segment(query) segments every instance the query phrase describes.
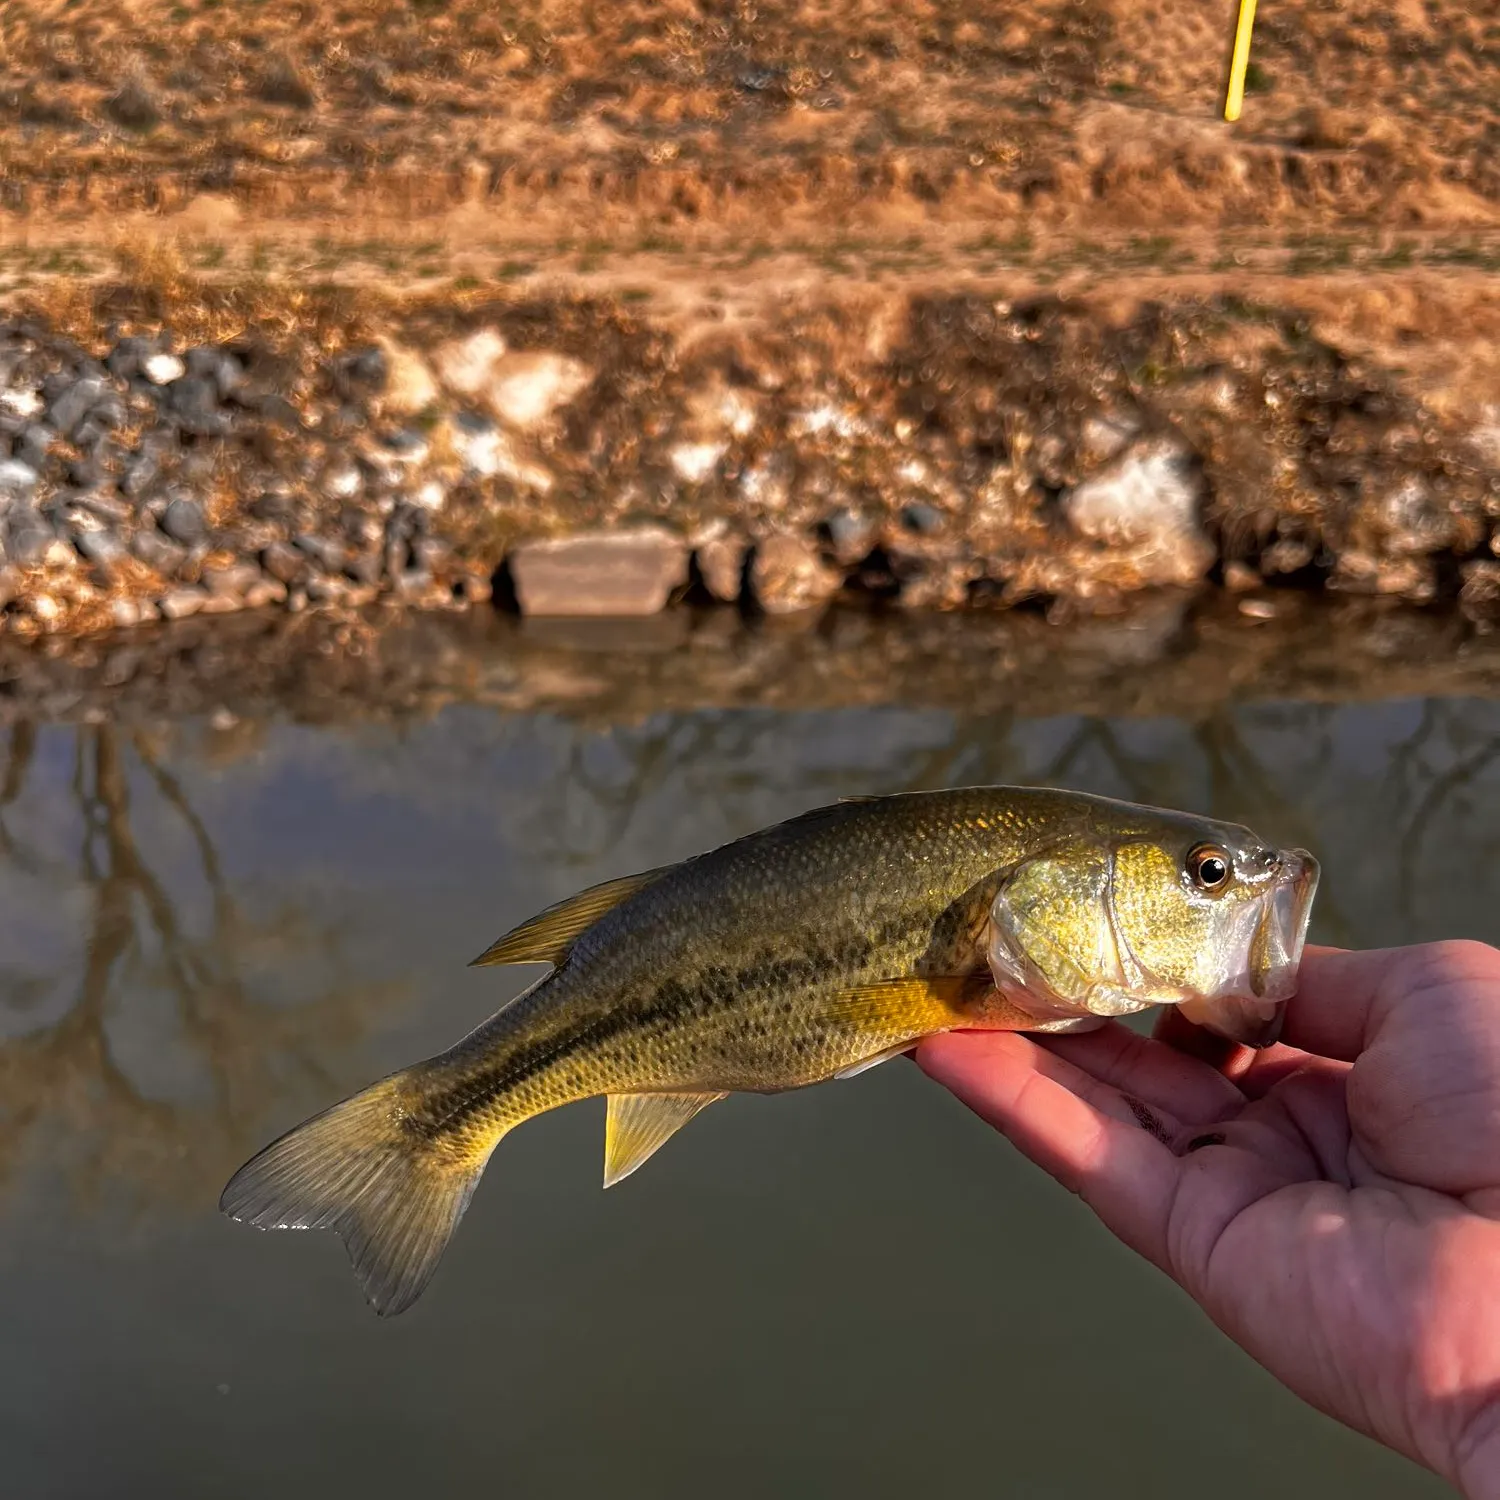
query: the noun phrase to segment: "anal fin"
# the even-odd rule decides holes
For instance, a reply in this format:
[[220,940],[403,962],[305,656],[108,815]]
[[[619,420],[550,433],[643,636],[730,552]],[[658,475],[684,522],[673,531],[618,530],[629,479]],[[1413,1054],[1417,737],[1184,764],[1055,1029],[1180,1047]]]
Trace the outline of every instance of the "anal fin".
[[613,1186],[638,1168],[676,1132],[705,1107],[726,1096],[721,1092],[708,1093],[658,1093],[612,1094],[608,1096],[605,1148],[604,1187]]

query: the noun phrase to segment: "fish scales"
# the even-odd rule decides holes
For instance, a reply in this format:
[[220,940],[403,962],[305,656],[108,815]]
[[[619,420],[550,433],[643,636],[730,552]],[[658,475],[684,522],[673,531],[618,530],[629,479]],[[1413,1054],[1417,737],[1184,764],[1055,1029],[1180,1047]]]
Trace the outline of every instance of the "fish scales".
[[676,864],[589,888],[503,936],[476,963],[546,962],[552,971],[443,1054],[391,1075],[276,1140],[236,1174],[220,1202],[228,1214],[262,1227],[332,1227],[343,1237],[367,1296],[381,1313],[400,1312],[425,1286],[497,1142],[519,1123],[569,1102],[606,1095],[606,1185],[632,1172],[700,1109],[729,1092],[777,1092],[852,1074],[938,1031],[964,1027],[1059,1031],[1162,1003],[1254,1046],[1271,1038],[1300,953],[1318,867],[1304,851],[1277,852],[1237,825],[1053,789],[984,787],[853,800],[818,809]]
[[[600,919],[579,941],[560,972],[462,1043],[464,1113],[493,1108],[505,1124],[596,1093],[687,1090],[775,1091],[820,1080],[905,1037],[903,1028],[830,1029],[817,998],[899,973],[971,974],[985,969],[980,933],[998,870],[1016,844],[1008,824],[957,798],[945,817],[925,809],[896,829],[860,824],[861,803],[837,804],[820,829],[791,845],[775,828],[689,861]],[[680,930],[684,898],[706,910],[709,919],[685,943]],[[435,1114],[449,1113],[447,1091]]]

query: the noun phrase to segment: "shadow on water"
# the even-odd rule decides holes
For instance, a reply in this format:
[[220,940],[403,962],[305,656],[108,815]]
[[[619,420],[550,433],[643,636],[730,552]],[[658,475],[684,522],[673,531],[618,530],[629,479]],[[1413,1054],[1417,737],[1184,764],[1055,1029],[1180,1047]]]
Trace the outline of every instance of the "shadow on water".
[[227,1173],[270,1136],[365,1081],[455,1040],[523,982],[463,965],[503,928],[589,881],[664,862],[839,795],[983,782],[1057,783],[1232,817],[1317,851],[1326,867],[1314,936],[1360,946],[1460,934],[1500,940],[1487,879],[1500,843],[1500,701],[1470,696],[1208,703],[1185,717],[994,706],[813,705],[497,707],[476,693],[396,721],[337,715],[321,724],[198,712],[115,723],[13,721],[0,740],[0,1313],[12,1358],[0,1367],[0,1439],[18,1494],[126,1493],[374,1495],[492,1483],[506,1493],[745,1494],[959,1494],[1004,1472],[1025,1496],[1119,1491],[1159,1495],[1353,1492],[1380,1497],[1440,1492],[1413,1469],[1313,1416],[1265,1379],[1052,1187],[903,1064],[849,1086],[725,1104],[616,1194],[597,1193],[598,1113],[570,1109],[508,1140],[427,1299],[400,1323],[380,1324],[360,1305],[336,1247],[321,1236],[261,1236],[219,1220],[214,1203]]

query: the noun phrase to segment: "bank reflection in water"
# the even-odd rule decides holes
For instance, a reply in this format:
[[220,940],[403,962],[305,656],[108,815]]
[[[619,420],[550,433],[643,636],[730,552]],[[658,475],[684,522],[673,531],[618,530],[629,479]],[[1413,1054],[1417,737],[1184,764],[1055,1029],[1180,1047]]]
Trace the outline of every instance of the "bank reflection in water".
[[[241,1339],[238,1322],[273,1316],[275,1277],[303,1275],[314,1261],[216,1219],[213,1206],[227,1173],[271,1134],[383,1072],[454,1040],[505,997],[507,980],[463,965],[505,927],[588,882],[685,855],[804,808],[847,794],[1007,780],[1068,785],[1245,820],[1279,841],[1306,843],[1325,863],[1314,938],[1364,946],[1455,934],[1500,939],[1486,877],[1500,851],[1500,704],[1476,699],[1244,706],[1190,725],[1164,719],[979,717],[888,709],[679,712],[614,724],[453,706],[415,726],[176,723],[151,730],[17,725],[7,731],[0,774],[0,1223],[19,1348],[46,1344],[44,1309],[97,1285],[139,1289],[157,1252],[182,1275],[266,1277],[212,1306],[213,1335],[175,1328],[164,1352],[131,1356],[165,1380]],[[107,1318],[31,1381],[0,1430],[24,1408],[39,1478],[64,1465],[71,1386],[119,1359]],[[1367,1465],[1368,1494],[1427,1493],[1415,1473],[1309,1426],[1308,1450]],[[323,1338],[371,1339],[339,1266],[315,1287]],[[569,1228],[504,1215],[494,1239],[553,1255]],[[668,1244],[698,1212],[690,1187],[674,1200],[656,1176],[656,1232]],[[554,1436],[555,1412],[499,1439],[523,1469]],[[826,1112],[908,1108],[906,1084],[879,1083]],[[159,1484],[174,1469],[138,1432],[109,1431]],[[439,1276],[427,1337],[455,1315],[464,1272]],[[492,1223],[476,1208],[454,1260],[473,1254]],[[974,1350],[938,1341],[925,1354],[961,1369]],[[725,1296],[777,1305],[777,1278]],[[583,1325],[568,1332],[575,1355],[604,1358]],[[567,1309],[569,1289],[543,1280],[538,1305]],[[659,1352],[652,1377],[678,1394],[670,1351]],[[566,1191],[580,1200],[597,1189],[570,1161]],[[929,1105],[925,1097],[910,1148],[920,1164]],[[136,1421],[177,1420],[169,1398]],[[159,1317],[174,1318],[171,1287],[157,1285]],[[365,1450],[372,1493],[388,1478]],[[1076,1263],[1112,1252],[1091,1239]]]

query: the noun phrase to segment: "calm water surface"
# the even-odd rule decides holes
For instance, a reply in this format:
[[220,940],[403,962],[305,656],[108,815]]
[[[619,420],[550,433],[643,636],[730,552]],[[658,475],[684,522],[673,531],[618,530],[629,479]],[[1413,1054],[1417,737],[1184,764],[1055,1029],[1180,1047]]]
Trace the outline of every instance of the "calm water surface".
[[602,1104],[543,1117],[505,1141],[433,1286],[411,1314],[386,1324],[365,1309],[337,1241],[325,1235],[261,1235],[219,1217],[215,1198],[230,1172],[272,1135],[381,1073],[449,1044],[522,984],[521,976],[464,967],[500,931],[586,883],[683,856],[837,795],[1006,780],[1059,783],[1238,817],[1324,857],[1315,937],[1362,945],[1461,935],[1500,940],[1490,873],[1500,844],[1500,703],[1406,700],[1349,706],[1252,705],[1191,725],[1169,720],[989,719],[897,710],[679,712],[618,726],[454,707],[413,728],[178,723],[141,735],[111,727],[14,729],[0,746],[0,1435],[5,1493],[20,1496],[784,1495],[1413,1497],[1447,1492],[1413,1468],[1308,1411],[1231,1347],[1174,1290],[1112,1242],[1072,1200],[903,1061],[851,1081],[777,1098],[730,1098],[616,1192],[600,1192]]

